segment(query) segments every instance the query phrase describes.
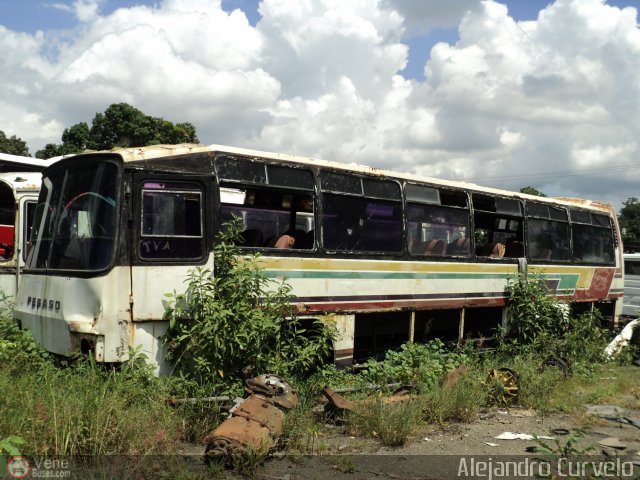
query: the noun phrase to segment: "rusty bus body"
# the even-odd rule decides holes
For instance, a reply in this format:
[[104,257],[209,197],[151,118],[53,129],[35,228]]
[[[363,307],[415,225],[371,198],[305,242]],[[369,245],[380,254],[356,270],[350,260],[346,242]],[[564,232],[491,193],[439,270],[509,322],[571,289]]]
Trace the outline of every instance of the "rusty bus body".
[[222,223],[236,215],[244,220],[243,251],[260,252],[265,275],[289,282],[301,314],[335,323],[340,334],[334,345],[336,364],[349,364],[409,341],[422,341],[435,337],[453,341],[487,336],[504,321],[507,283],[521,272],[542,274],[556,295],[583,310],[597,306],[613,322],[620,314],[622,290],[622,251],[616,215],[610,206],[585,200],[547,198],[335,162],[212,145],[171,145],[98,152],[62,160],[46,170],[34,227],[33,243],[16,301],[15,318],[49,350],[63,355],[73,351],[92,352],[98,361],[119,362],[127,359],[130,347],[140,346],[161,372],[164,367],[159,337],[165,332],[163,293],[183,290],[187,273],[197,265],[213,269],[212,245]]

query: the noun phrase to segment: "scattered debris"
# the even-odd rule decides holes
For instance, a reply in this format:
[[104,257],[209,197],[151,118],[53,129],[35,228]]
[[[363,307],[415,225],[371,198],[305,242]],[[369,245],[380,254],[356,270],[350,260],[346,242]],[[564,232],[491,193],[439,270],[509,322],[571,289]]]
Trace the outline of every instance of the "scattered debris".
[[555,428],[550,431],[555,435],[561,436],[568,435],[570,432],[570,430],[566,428]]
[[543,363],[541,368],[542,370],[550,368],[558,368],[562,372],[565,377],[571,376],[571,372],[569,364],[567,360],[565,359],[553,356],[549,356]]
[[614,405],[600,405],[586,404],[582,406],[587,408],[586,415],[593,415],[603,417],[616,416],[621,414],[625,412],[625,409],[622,407]]
[[489,442],[485,442],[485,445],[487,445],[491,447],[497,447],[501,445],[495,443]]
[[225,458],[229,461],[235,454],[247,451],[258,453],[265,453],[274,446],[283,430],[285,412],[295,407],[298,401],[297,393],[292,386],[280,377],[268,374],[245,380],[245,385],[250,396],[242,400],[230,410],[231,415],[206,437],[205,460]]
[[[337,393],[330,386],[326,386],[322,391],[323,395],[328,399],[328,402],[324,409],[335,412],[355,409],[359,405],[369,404],[375,400],[369,399],[356,401],[352,401],[345,398]],[[390,397],[384,397],[381,401],[385,404],[408,402],[411,398],[410,394],[414,387],[409,385],[399,387]]]
[[634,335],[635,330],[640,327],[640,318],[632,321],[627,324],[623,329],[605,349],[605,357],[610,358],[614,356],[620,352],[623,348],[630,344],[632,339]]
[[497,369],[492,369],[489,373],[484,383],[486,385],[493,387],[493,393],[502,403],[507,404],[512,402],[517,398],[519,390],[519,381],[517,373],[511,369],[507,368],[501,368]]
[[[505,432],[495,437],[495,439],[508,440],[535,440],[536,436],[529,434],[523,433]],[[555,437],[554,437],[540,435],[536,437],[539,439],[555,440]]]
[[620,450],[624,450],[628,447],[620,441],[619,438],[615,437],[608,437],[601,440],[597,443],[597,445],[604,447],[612,448]]

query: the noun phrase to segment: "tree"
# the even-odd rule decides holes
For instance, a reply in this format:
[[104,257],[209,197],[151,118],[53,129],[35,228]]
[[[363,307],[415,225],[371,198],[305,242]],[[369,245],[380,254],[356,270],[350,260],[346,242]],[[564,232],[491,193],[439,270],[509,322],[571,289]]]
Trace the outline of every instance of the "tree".
[[7,138],[4,132],[0,130],[0,152],[14,155],[23,156],[30,156],[28,148],[25,141],[13,135],[11,137]]
[[624,251],[628,253],[638,251],[640,251],[640,201],[635,197],[631,197],[622,204],[624,205],[620,211],[618,219],[622,233]]
[[126,103],[120,103],[109,106],[104,113],[96,113],[90,128],[84,121],[74,125],[63,132],[61,145],[47,144],[44,149],[37,152],[36,157],[43,158],[81,152],[87,149],[94,150],[105,150],[117,147],[137,147],[165,143],[169,144],[184,143],[198,143],[195,127],[190,123],[173,123],[163,119],[146,115],[136,108]]
[[520,192],[523,193],[538,196],[545,197],[548,196],[537,189],[531,186],[527,186],[520,189]]

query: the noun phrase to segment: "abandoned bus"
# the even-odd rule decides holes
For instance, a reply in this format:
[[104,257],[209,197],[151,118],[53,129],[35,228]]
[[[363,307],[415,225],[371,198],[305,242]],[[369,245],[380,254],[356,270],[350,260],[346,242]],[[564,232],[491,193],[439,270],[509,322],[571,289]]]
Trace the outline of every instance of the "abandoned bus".
[[15,316],[50,352],[92,352],[98,362],[126,361],[130,347],[140,346],[150,360],[162,364],[159,338],[165,331],[163,294],[184,289],[187,272],[198,265],[213,269],[213,239],[223,223],[236,215],[245,222],[241,249],[261,253],[261,263],[270,278],[287,278],[302,315],[334,322],[340,334],[334,346],[336,364],[349,364],[409,341],[424,341],[434,337],[454,341],[467,338],[484,338],[505,320],[506,283],[521,271],[543,274],[556,295],[584,311],[596,306],[612,321],[622,308],[622,248],[615,214],[611,206],[584,200],[553,199],[327,161],[218,146],[176,145],[145,147],[84,154],[60,161],[46,170],[35,216],[32,244],[15,305]]

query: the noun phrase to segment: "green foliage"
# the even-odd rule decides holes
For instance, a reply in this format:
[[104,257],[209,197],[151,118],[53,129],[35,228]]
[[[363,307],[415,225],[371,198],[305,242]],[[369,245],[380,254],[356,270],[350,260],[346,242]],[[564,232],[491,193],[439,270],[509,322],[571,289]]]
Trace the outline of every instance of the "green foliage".
[[157,144],[198,143],[195,127],[190,123],[173,123],[163,119],[146,115],[141,111],[127,103],[111,104],[103,113],[96,113],[90,128],[84,121],[65,129],[62,135],[62,144],[47,144],[44,149],[36,152],[36,157],[44,158],[81,152],[85,150],[106,150],[116,147],[138,147]]
[[477,418],[478,410],[487,403],[487,395],[480,378],[478,371],[468,370],[460,375],[454,383],[450,385],[442,383],[434,386],[422,394],[423,418],[428,422],[444,423],[449,422],[471,422]]
[[562,443],[556,435],[552,446],[543,440],[534,435],[534,441],[537,445],[535,448],[536,452],[546,455],[567,458],[574,456],[584,455],[594,453],[596,449],[594,444],[584,447],[579,446],[578,443],[587,432],[587,428],[576,428]]
[[17,456],[21,455],[18,445],[24,445],[25,441],[20,437],[13,435],[4,438],[0,438],[0,455],[5,454],[5,453],[11,456]]
[[465,353],[448,351],[439,339],[434,339],[425,344],[417,343],[404,343],[399,351],[387,351],[383,362],[369,360],[365,365],[362,375],[372,383],[383,384],[390,380],[406,384],[416,385],[420,390],[429,388],[437,383],[445,373],[466,362],[467,358]]
[[21,370],[25,368],[32,369],[37,368],[49,361],[49,355],[36,341],[30,332],[20,329],[14,320],[6,317],[0,317],[0,370],[17,371]]
[[527,186],[522,188],[519,191],[526,194],[544,197],[548,196],[534,187],[530,186]]
[[8,138],[4,132],[0,130],[0,152],[14,155],[23,156],[30,156],[28,146],[27,148],[26,142],[19,138],[14,135]]
[[353,434],[366,434],[380,439],[384,446],[402,446],[416,430],[419,424],[421,416],[421,404],[417,399],[413,399],[399,403],[385,403],[380,397],[374,400],[360,404],[354,411],[349,413],[347,417],[347,430]]
[[509,331],[502,334],[508,333],[509,338],[520,345],[530,345],[537,341],[540,335],[546,333],[552,335],[559,334],[566,330],[568,322],[560,303],[552,296],[543,277],[534,275],[520,275],[514,279],[511,279],[508,286],[509,300],[508,299]]
[[577,316],[570,315],[568,306],[560,302],[550,294],[543,277],[532,275],[527,276],[521,275],[509,283],[509,322],[506,330],[500,332],[501,347],[504,351],[513,354],[530,352],[542,356],[553,356],[567,360],[575,372],[582,368],[587,370],[596,363],[603,361],[604,350],[609,341],[609,332],[601,327],[602,319],[598,311]]
[[119,370],[107,370],[94,362],[83,361],[66,368],[58,368],[50,363],[31,370],[11,371],[0,368],[0,409],[11,414],[0,416],[0,436],[11,433],[25,439],[29,449],[28,454],[53,455],[144,454],[151,453],[167,453],[175,448],[183,432],[181,420],[166,402],[167,394],[166,389],[160,380],[149,376],[143,371]]
[[187,280],[187,288],[184,294],[169,294],[165,306],[170,325],[166,338],[170,360],[174,360],[178,372],[203,384],[216,381],[229,387],[239,379],[244,368],[251,365],[260,373],[269,372],[288,378],[302,377],[312,370],[329,352],[334,329],[318,320],[301,322],[291,304],[290,287],[284,282],[279,284],[266,277],[259,265],[260,255],[241,256],[236,243],[242,229],[241,223],[237,220],[226,225],[214,249],[215,275],[206,269],[198,268],[191,271]]
[[640,201],[635,197],[630,197],[627,201],[623,202],[623,206],[620,211],[618,218],[622,235],[624,250],[627,253],[631,253],[640,251]]

